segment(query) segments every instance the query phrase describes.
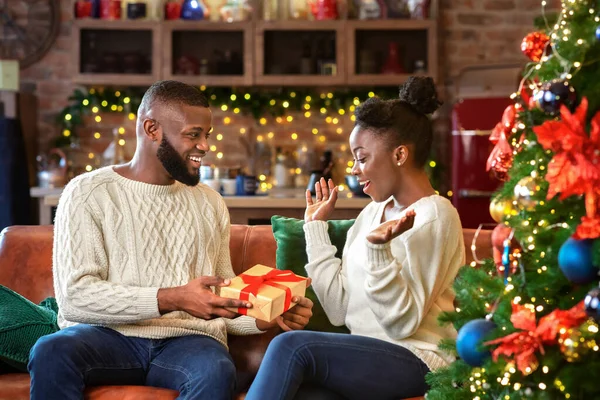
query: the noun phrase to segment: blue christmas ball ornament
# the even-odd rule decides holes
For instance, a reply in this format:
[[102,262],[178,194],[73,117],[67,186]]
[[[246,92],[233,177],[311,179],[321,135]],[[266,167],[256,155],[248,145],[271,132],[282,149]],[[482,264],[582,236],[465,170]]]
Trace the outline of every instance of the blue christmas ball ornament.
[[490,350],[481,350],[482,343],[486,335],[496,327],[494,322],[484,319],[478,319],[469,322],[466,324],[459,330],[456,342],[456,346],[459,357],[472,366],[481,366],[490,355]]
[[598,287],[591,290],[586,296],[584,300],[585,311],[588,316],[593,318],[596,322],[600,321],[600,288]]
[[600,40],[600,27],[599,25],[596,29],[595,34],[597,40]]
[[188,20],[202,20],[204,16],[204,11],[201,4],[199,0],[185,0],[182,5],[181,14],[181,18]]
[[587,239],[581,240],[577,240],[573,238],[569,238],[560,248],[558,256],[558,261],[559,267],[568,280],[576,284],[586,284],[598,278],[598,268],[592,264],[592,248],[593,240]]
[[534,102],[539,108],[549,115],[556,115],[560,110],[561,105],[564,105],[572,111],[577,99],[577,95],[575,89],[567,80],[555,79],[554,80],[544,83],[541,88],[533,95]]

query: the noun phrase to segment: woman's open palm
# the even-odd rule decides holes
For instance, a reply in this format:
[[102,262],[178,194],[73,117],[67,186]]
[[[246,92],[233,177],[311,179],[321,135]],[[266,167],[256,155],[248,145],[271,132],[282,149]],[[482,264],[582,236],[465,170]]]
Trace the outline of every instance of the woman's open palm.
[[408,210],[403,217],[397,220],[390,220],[380,225],[369,233],[367,236],[368,241],[374,244],[383,244],[388,242],[394,238],[411,229],[414,223],[415,214],[415,210]]
[[307,205],[304,218],[305,222],[315,221],[316,220],[327,221],[330,217],[334,210],[337,199],[337,189],[332,180],[331,179],[326,183],[325,179],[321,178],[315,185],[316,199],[314,202],[310,190],[306,190],[306,201]]

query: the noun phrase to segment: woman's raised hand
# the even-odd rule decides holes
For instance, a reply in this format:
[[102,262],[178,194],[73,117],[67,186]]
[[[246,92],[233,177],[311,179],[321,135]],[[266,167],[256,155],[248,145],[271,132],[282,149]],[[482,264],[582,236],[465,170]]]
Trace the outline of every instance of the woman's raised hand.
[[414,219],[416,214],[414,210],[408,210],[403,217],[397,220],[390,220],[380,225],[369,233],[367,236],[368,241],[374,244],[382,244],[386,243],[405,232],[413,227]]
[[315,185],[316,199],[314,202],[310,190],[306,190],[306,201],[307,205],[304,218],[305,222],[315,221],[316,220],[327,221],[334,210],[338,192],[336,187],[331,179],[326,183],[325,179],[321,178]]

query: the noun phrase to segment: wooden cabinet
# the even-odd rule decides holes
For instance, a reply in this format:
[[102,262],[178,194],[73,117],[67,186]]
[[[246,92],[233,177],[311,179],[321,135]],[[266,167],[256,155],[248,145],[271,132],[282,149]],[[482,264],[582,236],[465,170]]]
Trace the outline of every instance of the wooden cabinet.
[[[188,21],[163,21],[162,71],[162,78],[177,80],[195,85],[220,86],[249,86],[253,84],[254,66],[253,26],[252,22],[236,22],[232,23],[203,21],[194,22]],[[185,63],[194,65],[186,69]]]
[[[400,19],[386,20],[360,20],[304,21],[293,20],[261,21],[255,15],[253,20],[232,23],[205,21],[133,21],[75,20],[73,31],[73,57],[77,70],[73,79],[76,83],[92,85],[145,86],[161,79],[176,79],[193,85],[224,86],[384,86],[401,84],[410,75],[416,73],[438,78],[437,21]],[[403,70],[395,73],[383,73],[389,45],[394,43],[398,50],[398,58]],[[415,73],[415,63],[420,71]]]
[[300,86],[321,86],[344,85],[346,81],[345,48],[345,21],[261,21],[256,23],[255,66],[255,85]]
[[110,21],[88,19],[74,20],[72,32],[73,62],[76,68],[73,78],[74,83],[93,85],[117,85],[140,86],[150,85],[157,80],[161,79],[161,64],[162,26],[154,21],[128,21],[124,20]]
[[[435,20],[383,20],[379,21],[347,21],[346,28],[347,84],[356,86],[395,85],[403,82],[412,74],[421,74],[430,76],[437,81],[438,73],[437,29]],[[403,73],[381,73],[384,67],[390,52],[389,46],[395,46],[398,53],[398,61],[403,70]],[[417,69],[423,68],[422,73]]]

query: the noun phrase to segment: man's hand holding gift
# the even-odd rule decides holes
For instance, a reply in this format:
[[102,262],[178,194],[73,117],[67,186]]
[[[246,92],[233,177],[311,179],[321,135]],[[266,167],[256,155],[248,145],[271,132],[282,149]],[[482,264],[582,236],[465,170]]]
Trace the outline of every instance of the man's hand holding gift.
[[220,287],[220,296],[246,301],[252,304],[249,308],[228,309],[243,315],[247,315],[256,318],[256,325],[259,330],[266,330],[278,326],[285,331],[304,329],[312,315],[313,302],[305,296],[305,291],[311,282],[310,278],[299,276],[288,270],[278,270],[258,264],[231,280],[229,285]]

